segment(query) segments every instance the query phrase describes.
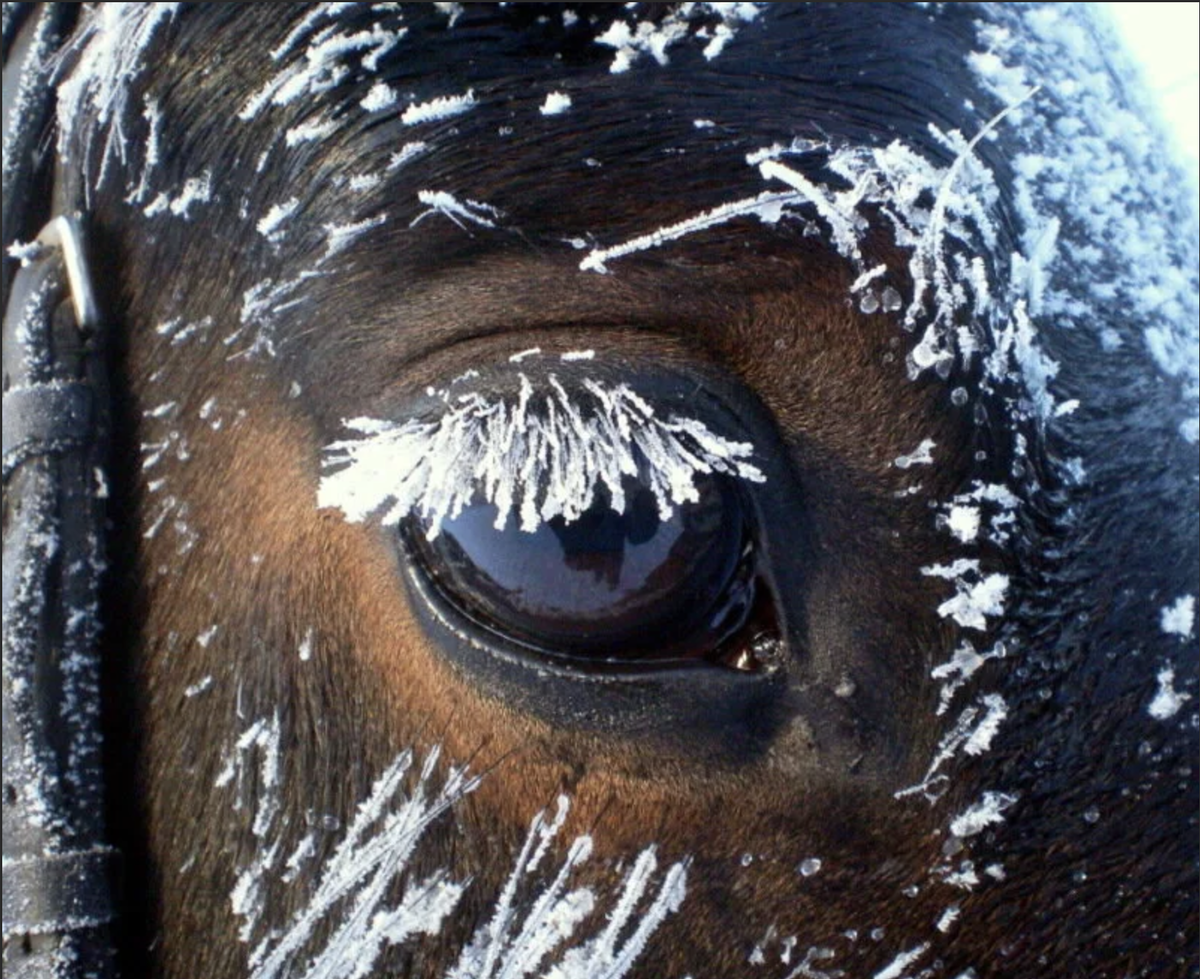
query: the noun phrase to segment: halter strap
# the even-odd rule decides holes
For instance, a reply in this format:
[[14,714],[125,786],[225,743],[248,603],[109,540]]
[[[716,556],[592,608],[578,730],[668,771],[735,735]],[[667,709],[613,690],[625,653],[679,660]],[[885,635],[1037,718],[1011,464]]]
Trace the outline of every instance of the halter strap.
[[105,842],[100,720],[99,602],[103,556],[108,429],[102,324],[88,269],[82,217],[59,214],[47,222],[32,244],[9,251],[53,201],[53,154],[42,157],[42,141],[55,96],[48,60],[70,34],[70,4],[44,4],[18,19],[13,5],[5,4],[5,88],[16,79],[14,102],[5,94],[4,142],[3,495],[3,969],[6,979],[113,977],[116,973],[108,923],[116,917],[113,890],[117,854]]

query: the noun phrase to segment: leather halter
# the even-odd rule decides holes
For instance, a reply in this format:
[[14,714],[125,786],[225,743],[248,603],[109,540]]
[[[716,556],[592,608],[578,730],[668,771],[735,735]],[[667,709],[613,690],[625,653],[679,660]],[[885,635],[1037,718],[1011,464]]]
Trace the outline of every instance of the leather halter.
[[[54,102],[54,72],[46,56],[61,46],[75,15],[70,4],[4,5],[4,130],[3,525],[3,973],[12,979],[116,975],[108,924],[116,915],[111,886],[116,852],[105,844],[101,763],[98,622],[106,496],[107,385],[105,380],[102,322],[90,278],[81,216],[64,213],[60,183],[48,171],[56,164],[40,157],[40,142]],[[55,213],[29,246],[16,241],[40,213]],[[42,188],[58,183],[51,209]]]

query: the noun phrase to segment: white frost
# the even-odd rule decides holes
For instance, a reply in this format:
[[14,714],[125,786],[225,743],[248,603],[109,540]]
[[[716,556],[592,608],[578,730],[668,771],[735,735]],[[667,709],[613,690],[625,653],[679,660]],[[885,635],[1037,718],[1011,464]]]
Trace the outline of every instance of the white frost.
[[500,210],[489,205],[468,199],[460,200],[450,193],[443,191],[420,190],[417,199],[428,208],[417,216],[409,225],[414,226],[432,214],[440,214],[448,218],[464,231],[467,223],[474,224],[487,228],[495,228],[497,219],[503,216]]
[[890,964],[875,974],[874,979],[902,979],[905,972],[928,952],[930,945],[926,943],[915,948],[896,956]]
[[457,395],[438,420],[394,422],[362,418],[345,423],[362,437],[334,443],[324,450],[326,470],[318,491],[318,506],[340,508],[348,520],[358,523],[383,510],[382,523],[394,525],[412,511],[428,522],[430,540],[437,536],[444,521],[455,517],[477,497],[497,507],[496,528],[501,529],[515,510],[522,530],[529,532],[558,516],[571,523],[591,507],[597,487],[606,486],[615,512],[625,512],[624,478],[639,476],[655,496],[662,519],[669,518],[675,506],[697,500],[696,476],[717,471],[760,483],[766,477],[749,460],[754,446],[722,438],[698,420],[673,416],[662,418],[626,384],[610,387],[589,378],[582,382],[583,391],[572,397],[552,374],[543,390],[537,392],[522,373],[516,397],[491,400],[476,393]]
[[294,197],[284,202],[273,205],[257,223],[256,228],[259,234],[273,242],[281,240],[285,233],[285,225],[289,218],[296,212],[300,205],[299,199]]
[[922,575],[942,578],[955,582],[956,595],[942,603],[938,608],[938,614],[945,618],[951,618],[963,627],[984,631],[989,628],[987,618],[1003,616],[1004,604],[1010,584],[1009,576],[1002,574],[983,574],[980,569],[979,561],[974,559],[958,559],[950,565],[934,565],[921,568]]
[[905,470],[918,465],[930,465],[934,462],[932,451],[936,447],[936,443],[930,439],[924,439],[912,453],[899,456],[894,461],[893,465],[897,468]]
[[1195,627],[1195,613],[1196,597],[1191,595],[1185,595],[1180,597],[1171,605],[1162,608],[1160,615],[1161,630],[1168,635],[1176,635],[1185,639],[1191,635]]
[[162,192],[142,210],[147,217],[152,217],[166,213],[189,220],[192,206],[212,201],[212,172],[206,172],[200,176],[188,179],[175,197]]
[[938,931],[944,934],[948,933],[961,915],[961,908],[956,904],[945,909],[939,918],[936,927]]
[[539,109],[540,114],[544,116],[551,116],[563,114],[572,106],[572,100],[569,94],[555,91],[548,94],[544,102]]
[[1004,811],[1016,801],[1016,797],[1004,793],[988,791],[984,793],[981,799],[951,821],[950,832],[958,838],[967,838],[978,834],[988,827],[1004,821]]
[[461,115],[471,110],[477,105],[472,89],[461,95],[439,97],[423,103],[411,103],[405,110],[400,118],[405,125],[414,125],[441,121]]
[[1174,687],[1175,675],[1173,668],[1165,667],[1157,675],[1158,689],[1147,709],[1151,717],[1162,721],[1171,720],[1182,708],[1184,703],[1191,698],[1189,694],[1177,691]]

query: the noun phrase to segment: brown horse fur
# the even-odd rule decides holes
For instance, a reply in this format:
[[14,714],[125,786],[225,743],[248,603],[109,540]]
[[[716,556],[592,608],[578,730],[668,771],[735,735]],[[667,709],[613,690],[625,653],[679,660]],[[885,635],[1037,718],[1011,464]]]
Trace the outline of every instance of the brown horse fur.
[[[610,51],[564,42],[565,70],[552,57],[559,39],[525,12],[469,8],[453,29],[434,10],[405,11],[410,34],[391,83],[420,97],[466,90],[496,109],[437,124],[432,162],[387,176],[382,196],[390,220],[358,244],[347,272],[312,279],[276,334],[274,358],[218,341],[237,330],[243,292],[267,276],[282,280],[312,259],[314,240],[268,245],[238,207],[294,196],[313,229],[352,199],[343,181],[396,148],[385,124],[351,127],[269,163],[255,185],[223,184],[188,224],[147,218],[112,193],[94,193],[88,217],[107,310],[119,328],[121,589],[114,591],[109,638],[127,667],[113,675],[113,755],[136,769],[115,783],[114,822],[132,861],[128,967],[171,978],[246,976],[248,958],[228,896],[263,844],[252,832],[258,786],[238,809],[229,789],[213,788],[238,736],[252,720],[277,713],[282,728],[284,855],[328,814],[346,824],[384,767],[405,747],[486,774],[417,851],[413,880],[446,865],[471,886],[441,932],[390,949],[375,975],[441,976],[490,913],[534,814],[566,793],[572,804],[553,859],[580,833],[594,838],[595,856],[578,880],[610,894],[638,850],[655,843],[660,866],[688,860],[687,900],[655,934],[630,976],[743,976],[762,943],[777,975],[1071,976],[1187,975],[1195,938],[1195,775],[1168,771],[1194,761],[1195,740],[1130,733],[1154,684],[1146,665],[1104,688],[1097,643],[1158,641],[1130,625],[1107,561],[1048,560],[1079,545],[1057,522],[1071,494],[1050,488],[1029,507],[1020,548],[979,550],[1018,578],[1019,642],[1060,650],[1060,670],[1027,694],[1006,660],[984,667],[1018,714],[989,756],[965,761],[939,804],[893,794],[921,780],[945,727],[930,674],[962,637],[936,611],[949,585],[914,571],[957,554],[930,507],[982,479],[1004,481],[1026,435],[1032,468],[1049,473],[1050,443],[1036,428],[1006,429],[998,392],[978,395],[991,421],[950,404],[951,386],[979,387],[978,375],[906,377],[908,338],[891,312],[865,313],[847,299],[854,272],[823,237],[744,221],[617,262],[608,276],[579,270],[579,254],[546,244],[576,228],[593,228],[615,243],[727,200],[732,171],[694,151],[671,154],[694,117],[718,114],[724,98],[746,115],[747,148],[801,132],[858,140],[896,132],[926,146],[925,121],[971,128],[962,105],[969,17],[895,7],[863,25],[841,4],[771,13],[712,64],[680,55],[633,87],[606,72]],[[587,346],[610,371],[669,369],[704,384],[719,374],[770,420],[771,453],[795,483],[763,511],[781,524],[796,519],[801,550],[771,559],[803,570],[803,590],[776,598],[800,630],[804,683],[816,690],[851,689],[837,723],[792,710],[760,749],[726,757],[680,736],[562,727],[507,701],[446,656],[415,614],[394,532],[315,506],[322,451],[348,416],[394,417],[424,387],[537,345],[547,356]],[[158,175],[165,187],[206,170],[234,173],[278,136],[279,120],[242,125],[231,118],[276,68],[260,51],[277,46],[302,15],[295,5],[195,5],[162,29],[157,58],[133,86],[157,98],[169,144]],[[1002,864],[1004,876],[967,891],[944,884],[931,869],[958,861],[944,821],[987,789],[1013,787],[1009,824],[973,842],[975,865]],[[445,186],[505,208],[507,235],[431,217],[410,230],[417,190]],[[295,886],[269,879],[257,940],[302,910],[340,836],[333,822]],[[544,77],[574,84],[573,124],[532,136]],[[890,281],[911,291],[906,261],[881,220],[863,265],[886,264]],[[1156,546],[1174,554],[1145,579],[1171,598],[1196,577],[1158,527]],[[156,327],[177,317],[205,325],[207,342],[175,344]],[[938,466],[909,471],[892,464],[927,438],[936,442]],[[369,83],[349,82],[320,96],[321,105],[356,104]],[[1160,764],[1137,766],[1124,746],[1151,737]],[[891,962],[931,941],[912,971],[885,972]],[[1149,552],[1124,538],[1112,551],[1144,566]],[[1108,624],[1090,637],[1065,624],[1086,615]],[[948,906],[958,907],[963,927],[935,930]],[[784,936],[799,936],[786,966],[779,961]],[[1078,814],[1091,804],[1105,813],[1095,827]],[[517,133],[506,143],[493,133],[506,120]],[[847,65],[875,73],[856,86]],[[1002,176],[1003,151],[984,146]],[[820,873],[797,871],[818,856]]]

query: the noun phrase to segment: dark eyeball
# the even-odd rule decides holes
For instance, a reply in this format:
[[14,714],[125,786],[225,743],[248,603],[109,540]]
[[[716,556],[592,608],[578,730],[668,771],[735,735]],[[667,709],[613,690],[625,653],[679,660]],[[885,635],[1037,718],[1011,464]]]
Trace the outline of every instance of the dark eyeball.
[[512,518],[502,530],[495,529],[496,507],[479,501],[444,523],[432,541],[427,539],[428,526],[415,516],[407,519],[402,531],[418,567],[444,599],[487,634],[582,666],[720,658],[723,645],[745,625],[755,603],[752,521],[741,490],[729,477],[710,475],[696,479],[697,501],[676,505],[668,517],[661,516],[651,488],[627,476],[625,511],[615,512],[606,488],[598,487],[591,508],[570,523],[557,516],[531,532],[520,530]]

